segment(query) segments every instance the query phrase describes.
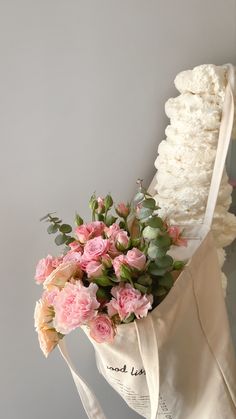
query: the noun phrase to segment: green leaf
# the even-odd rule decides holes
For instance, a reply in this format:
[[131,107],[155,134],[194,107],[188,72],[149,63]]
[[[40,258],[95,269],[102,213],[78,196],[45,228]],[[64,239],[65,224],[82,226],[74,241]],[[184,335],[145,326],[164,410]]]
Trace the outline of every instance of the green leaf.
[[75,222],[76,226],[79,226],[83,224],[83,220],[78,213],[76,213],[75,218]]
[[159,286],[161,287],[159,287],[154,291],[154,295],[159,297],[164,296],[167,292],[167,290],[163,287]]
[[59,228],[60,232],[65,234],[66,233],[70,233],[72,231],[72,227],[68,224],[62,224]]
[[147,254],[150,259],[155,260],[158,256],[158,248],[155,244],[151,242],[148,248]]
[[63,220],[59,219],[59,217],[51,217],[51,221],[54,221],[55,223],[59,223]]
[[57,232],[58,228],[58,226],[53,224],[51,224],[47,229],[48,234],[52,234]]
[[148,268],[148,272],[151,272],[149,273],[155,276],[162,276],[166,273],[166,269],[162,268],[158,268],[160,267],[154,262],[151,262]]
[[76,240],[75,239],[74,237],[67,236],[67,239],[65,243],[67,244],[65,245],[68,245]]
[[115,217],[112,215],[108,215],[107,217],[106,215],[105,222],[105,223],[108,227],[112,225],[117,219],[117,217]]
[[137,280],[137,283],[145,286],[150,286],[152,283],[152,278],[147,274],[143,274],[145,275],[141,275]]
[[102,301],[106,300],[110,300],[111,298],[110,293],[108,292],[109,291],[103,288],[99,288],[97,291],[96,296],[98,300],[102,300]]
[[120,220],[119,225],[121,229],[125,229],[125,222],[123,221],[121,221]]
[[140,209],[137,213],[137,218],[143,222],[145,222],[152,214],[153,212],[154,211],[148,208],[144,208],[144,207]]
[[102,221],[103,223],[104,219],[104,215],[102,214],[97,214],[97,219],[98,221]]
[[173,270],[182,270],[186,263],[187,262],[181,261],[175,261],[173,265]]
[[153,216],[153,217],[148,220],[147,220],[146,224],[148,225],[146,226],[149,226],[153,228],[162,228],[163,226],[163,222],[161,218],[157,216]]
[[120,276],[122,279],[130,281],[131,279],[131,271],[129,267],[123,264],[121,264],[120,269]]
[[113,200],[110,194],[108,194],[104,199],[104,204],[106,212],[109,208],[111,208],[113,204]]
[[146,287],[138,283],[134,283],[134,287],[140,291],[141,293],[146,294],[148,290],[148,287]]
[[56,236],[55,241],[56,245],[59,245],[57,246],[64,244],[67,240],[67,236],[63,234],[60,234]]
[[108,276],[100,276],[102,277],[94,278],[93,281],[94,282],[98,285],[103,287],[110,286],[114,285],[114,284],[110,279]]
[[161,268],[168,268],[172,266],[173,264],[173,259],[170,255],[166,255],[162,257],[157,259],[156,261],[157,265]]
[[148,208],[154,210],[156,205],[155,199],[151,198],[149,198],[142,201],[142,207]]
[[172,289],[173,283],[174,285],[174,280],[170,272],[167,272],[163,277],[158,280],[158,284],[169,290],[171,287]]
[[158,236],[155,240],[155,244],[159,247],[164,248],[169,248],[171,245],[172,241],[168,234],[166,234]]

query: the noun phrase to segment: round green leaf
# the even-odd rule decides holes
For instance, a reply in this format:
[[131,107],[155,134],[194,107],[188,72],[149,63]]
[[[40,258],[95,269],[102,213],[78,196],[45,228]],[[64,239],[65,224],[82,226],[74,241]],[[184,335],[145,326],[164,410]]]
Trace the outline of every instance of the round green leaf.
[[162,268],[159,267],[155,262],[151,262],[148,268],[148,272],[149,271],[151,275],[156,276],[162,276],[166,273],[166,269]]
[[151,243],[150,244],[148,248],[147,254],[150,259],[155,260],[157,258],[158,254],[158,248],[155,244]]
[[146,223],[148,227],[149,226],[155,228],[162,228],[163,226],[163,222],[161,218],[157,216],[154,216],[148,220],[147,221]]
[[58,228],[58,226],[53,224],[51,224],[47,229],[48,234],[52,234],[57,232]]
[[185,265],[185,262],[183,261],[175,261],[173,265],[173,269],[176,270],[182,270]]
[[136,283],[135,282],[134,287],[142,293],[145,294],[147,293],[148,287],[146,287],[138,283]]
[[59,228],[60,232],[65,234],[66,233],[70,233],[72,231],[72,227],[70,225],[66,224],[62,224]]
[[153,210],[155,209],[156,203],[154,199],[153,198],[149,198],[142,201],[142,206],[146,208],[152,209]]
[[66,242],[67,238],[67,236],[63,234],[60,234],[56,236],[55,241],[55,242],[58,246],[64,244]]
[[158,239],[155,239],[155,244],[159,247],[163,248],[167,248],[170,247],[170,246],[172,242],[170,237],[166,234],[162,235],[161,235],[156,238]]
[[167,272],[163,277],[158,280],[158,283],[159,285],[165,287],[163,288],[169,289],[173,286],[174,282],[174,280],[171,274],[172,273]]
[[153,212],[154,211],[148,208],[144,208],[144,207],[140,209],[137,214],[137,218],[143,222],[145,222],[152,214]]
[[172,266],[173,264],[173,259],[170,255],[166,255],[160,258],[158,258],[156,262],[159,267],[162,268],[168,268]]

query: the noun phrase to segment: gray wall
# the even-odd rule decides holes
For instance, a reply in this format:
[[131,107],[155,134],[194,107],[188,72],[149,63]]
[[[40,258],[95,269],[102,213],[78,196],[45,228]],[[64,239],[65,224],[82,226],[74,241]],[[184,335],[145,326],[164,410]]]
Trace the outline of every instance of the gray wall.
[[[5,419],[28,419],[55,418],[86,419],[69,373],[56,350],[46,361],[39,349],[36,335],[33,329],[33,313],[35,301],[40,295],[40,290],[33,281],[35,262],[48,253],[56,251],[44,228],[37,220],[48,211],[56,210],[64,219],[72,222],[75,209],[79,209],[83,216],[88,216],[86,201],[95,188],[100,195],[112,190],[116,200],[131,198],[135,190],[135,180],[142,176],[148,185],[154,172],[153,163],[157,153],[157,145],[164,137],[164,128],[167,122],[164,112],[164,101],[175,93],[172,80],[180,70],[190,68],[198,64],[236,62],[235,34],[236,28],[235,0],[83,0],[0,0],[0,130],[1,214],[0,219],[1,245],[1,289],[0,298],[1,322],[0,369],[1,373],[0,406],[1,417]],[[99,377],[94,363],[93,350],[83,336],[76,332],[69,339],[71,350],[81,371],[96,390],[109,419],[137,418]]]

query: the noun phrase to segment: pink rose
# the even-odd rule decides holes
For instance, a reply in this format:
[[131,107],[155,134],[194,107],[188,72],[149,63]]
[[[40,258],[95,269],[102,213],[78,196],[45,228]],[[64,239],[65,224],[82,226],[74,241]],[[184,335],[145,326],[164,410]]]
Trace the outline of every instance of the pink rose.
[[54,262],[54,258],[50,255],[47,256],[47,257],[40,260],[39,261],[36,267],[35,279],[38,284],[43,283],[45,280],[47,276],[49,276],[54,269],[53,262]]
[[118,215],[123,218],[127,218],[130,212],[130,208],[128,204],[127,206],[126,204],[122,202],[118,204],[116,208],[115,208]]
[[119,250],[124,250],[128,248],[129,246],[130,240],[126,231],[122,230],[116,235],[116,246],[118,249]]
[[100,304],[97,300],[96,294],[98,287],[95,283],[90,283],[89,287],[84,287],[81,281],[77,281],[76,285],[68,282],[62,290],[54,300],[54,305],[55,313],[54,324],[57,331],[63,334],[67,334],[74,329],[86,323],[92,319],[97,314],[97,310]]
[[98,259],[105,254],[106,254],[109,248],[109,241],[106,239],[101,238],[103,237],[94,237],[96,238],[90,240],[85,244],[83,258],[85,260],[91,261],[92,260],[96,260]]
[[80,243],[78,241],[74,241],[70,243],[69,246],[70,247],[72,251],[79,252],[83,251],[82,250],[82,247]]
[[127,265],[127,260],[125,255],[122,254],[118,256],[113,260],[113,266],[115,273],[116,276],[119,280],[120,278],[120,270],[122,265]]
[[54,328],[45,328],[39,330],[38,333],[39,344],[41,349],[45,356],[46,358],[50,352],[56,347],[60,339],[61,338],[57,332]]
[[187,245],[187,239],[183,238],[181,238],[181,233],[180,229],[176,226],[172,226],[168,228],[168,233],[169,235],[172,239],[172,243],[177,246],[182,246],[186,247]]
[[89,261],[86,267],[86,272],[88,276],[88,278],[96,278],[102,276],[103,272],[104,269],[103,264],[98,261]]
[[63,257],[63,261],[64,263],[69,262],[73,262],[77,264],[79,266],[80,266],[81,258],[82,254],[79,252],[71,250],[72,251],[70,251]]
[[113,259],[120,255],[122,252],[118,250],[116,246],[114,241],[110,239],[109,242],[110,240],[109,250],[108,252],[111,258]]
[[132,249],[127,252],[126,258],[128,265],[140,271],[144,269],[146,262],[146,257],[139,249],[135,248]]
[[118,314],[122,321],[127,319],[133,312],[137,318],[141,318],[147,316],[148,311],[152,308],[153,299],[151,295],[142,295],[140,291],[134,288],[128,283],[123,284],[123,283],[118,286],[112,288],[111,293],[113,297],[107,305],[108,311],[108,315],[111,317]]
[[90,335],[96,342],[101,343],[110,343],[114,340],[115,332],[113,324],[111,320],[107,315],[103,314],[98,314],[95,318],[91,320],[89,324],[90,330]]
[[102,222],[98,221],[95,221],[89,224],[84,224],[80,226],[75,229],[76,236],[77,236],[80,243],[84,244],[89,240],[95,237],[101,236],[104,230],[105,226],[106,225]]
[[107,238],[111,238],[111,239],[115,240],[117,235],[121,230],[120,226],[118,224],[114,223],[109,227],[105,227],[104,231]]

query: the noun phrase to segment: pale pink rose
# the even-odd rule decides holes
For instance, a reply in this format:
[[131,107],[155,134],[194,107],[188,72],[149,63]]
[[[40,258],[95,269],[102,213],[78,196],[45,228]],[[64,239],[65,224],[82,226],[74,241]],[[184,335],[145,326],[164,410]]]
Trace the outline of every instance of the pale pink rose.
[[117,213],[120,217],[127,218],[130,212],[130,207],[124,203],[122,202],[117,205],[116,210]]
[[82,248],[81,244],[77,241],[74,241],[70,243],[69,246],[70,247],[72,251],[78,252],[82,252]]
[[133,312],[137,318],[139,318],[147,316],[148,310],[152,309],[152,302],[153,300],[151,295],[142,295],[140,291],[134,288],[128,283],[123,283],[118,286],[112,288],[111,293],[113,297],[107,305],[108,311],[108,315],[111,317],[118,314],[122,321],[127,319]]
[[47,278],[44,282],[44,288],[50,290],[55,287],[55,286],[59,288],[63,288],[66,282],[76,275],[80,276],[81,275],[81,271],[80,270],[75,262],[65,262],[60,265],[54,270],[52,272]]
[[45,356],[46,358],[50,352],[56,347],[61,337],[60,336],[54,328],[44,328],[46,329],[41,329],[38,331],[38,335],[39,343],[41,349]]
[[50,290],[45,290],[42,295],[42,300],[46,302],[48,306],[53,306],[53,303],[55,298],[58,294],[60,292],[58,288],[59,287],[54,287]]
[[36,304],[34,312],[34,324],[37,331],[38,331],[42,328],[47,324],[51,323],[52,320],[54,315],[54,310],[50,307],[48,305],[47,301],[43,299],[40,299],[40,300],[36,302]]
[[119,280],[120,278],[120,270],[122,265],[127,265],[127,260],[125,255],[122,254],[118,256],[113,260],[113,266],[115,273],[116,276]]
[[146,262],[146,257],[139,249],[135,248],[132,249],[127,252],[126,258],[128,265],[140,271],[144,269]]
[[128,248],[129,246],[130,240],[126,231],[122,230],[116,235],[116,245],[119,250],[124,250]]
[[96,317],[89,322],[90,331],[90,335],[96,342],[101,343],[111,343],[114,339],[115,333],[114,326],[111,320],[107,315],[103,314],[98,314]]
[[114,241],[111,239],[109,239],[110,244],[109,246],[109,250],[108,252],[111,258],[113,259],[120,255],[121,255],[122,252],[119,250],[117,248]]
[[106,239],[101,238],[103,237],[94,237],[96,238],[90,240],[85,244],[83,258],[84,256],[84,260],[89,260],[89,261],[93,260],[97,260],[102,256],[107,253],[107,252],[109,248],[109,241]]
[[81,266],[80,265],[82,254],[79,252],[71,250],[72,251],[70,251],[63,257],[63,261],[64,263],[68,262],[72,262],[76,263],[77,266]]
[[117,235],[121,230],[120,226],[118,224],[114,223],[109,227],[105,227],[104,231],[107,238],[111,238],[111,239],[115,240]]
[[88,278],[97,278],[101,276],[102,276],[104,268],[102,263],[98,261],[91,261],[87,264],[86,268],[86,272],[88,276]]
[[55,312],[54,325],[57,331],[63,334],[67,334],[74,329],[86,323],[92,319],[97,313],[100,303],[97,301],[96,294],[98,287],[95,283],[90,283],[89,287],[83,286],[82,281],[77,281],[76,285],[68,282],[62,290],[54,300],[54,306]]
[[88,224],[84,224],[76,228],[75,231],[77,237],[80,243],[84,244],[89,240],[91,239],[102,235],[104,231],[105,225],[103,222],[97,221],[95,221]]
[[177,246],[182,246],[186,247],[187,245],[187,239],[183,238],[181,238],[181,233],[180,229],[176,226],[172,226],[168,228],[168,233],[172,239],[172,243]]
[[54,259],[51,255],[48,255],[47,257],[40,260],[39,261],[36,267],[35,279],[38,284],[40,284],[44,282],[47,276],[51,275],[50,274],[54,269],[53,263]]

